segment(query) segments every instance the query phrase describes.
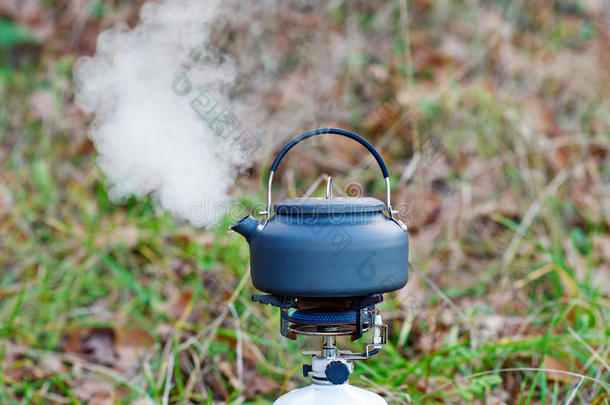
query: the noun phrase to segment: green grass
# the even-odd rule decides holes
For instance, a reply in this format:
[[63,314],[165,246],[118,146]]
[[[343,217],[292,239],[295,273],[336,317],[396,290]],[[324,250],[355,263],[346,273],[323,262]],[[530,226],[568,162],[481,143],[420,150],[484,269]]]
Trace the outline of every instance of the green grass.
[[[391,326],[390,342],[378,356],[357,364],[353,382],[384,394],[392,404],[480,403],[549,404],[610,404],[610,298],[597,273],[607,272],[610,264],[599,244],[609,237],[605,212],[596,205],[610,178],[607,161],[610,114],[602,93],[573,83],[569,67],[557,78],[538,66],[523,85],[518,74],[504,73],[504,85],[497,85],[490,57],[442,92],[414,103],[420,139],[432,135],[441,142],[440,159],[422,163],[412,181],[393,190],[412,205],[412,282],[417,298],[409,304],[400,293],[388,294],[382,310]],[[287,341],[279,336],[279,314],[273,308],[251,304],[247,246],[238,236],[225,233],[229,218],[214,229],[197,229],[176,222],[150,199],[132,199],[120,205],[109,202],[103,177],[84,133],[83,118],[72,113],[69,85],[73,55],[55,60],[49,70],[25,60],[17,68],[11,60],[2,60],[0,86],[0,308],[0,403],[82,403],[85,384],[108,384],[109,401],[128,404],[145,397],[158,404],[167,393],[170,402],[217,403],[223,395],[227,403],[271,403],[280,393],[307,382],[300,375],[300,364],[308,360],[298,352],[315,344],[312,340]],[[558,27],[545,20],[546,9],[514,25],[537,39],[526,44],[532,65],[555,55],[588,46],[599,39],[589,20],[576,24],[573,16],[556,14]],[[133,358],[132,367],[106,366],[88,356],[66,352],[66,341],[76,329],[109,328],[120,334],[133,329],[152,337],[152,345],[130,344],[144,348],[145,355]],[[417,148],[397,134],[384,149],[397,176]],[[539,109],[551,105],[560,134],[551,136],[529,123],[532,103]],[[41,119],[33,114],[28,98],[36,91],[48,91],[54,98],[53,119]],[[15,49],[31,39],[18,25],[1,19],[0,32],[8,32],[0,45]],[[458,74],[458,68],[433,66],[416,67],[415,88],[422,93],[435,74]],[[421,210],[433,190],[444,204],[438,218],[423,224]],[[246,386],[235,385],[238,341],[243,343]],[[455,211],[470,192],[479,214]],[[355,119],[351,125],[376,141],[383,137]],[[402,66],[390,66],[397,87],[406,86]],[[472,11],[454,7],[449,15],[467,21]],[[171,310],[180,296],[190,297],[184,305],[185,312],[174,314]],[[378,173],[370,169],[361,173],[364,183],[373,185]],[[260,192],[247,190],[246,203],[260,202]],[[268,384],[270,393],[248,392],[249,386]],[[442,19],[441,12],[415,9],[425,17]],[[103,1],[91,7],[95,16],[105,14]],[[569,141],[559,157],[553,153],[561,139]],[[564,374],[543,371],[544,365],[559,365]],[[384,89],[377,99],[392,98],[393,90]],[[426,30],[415,20],[411,30]],[[395,124],[386,121],[382,134]],[[404,45],[396,58],[403,61]],[[341,343],[357,350],[358,344]]]

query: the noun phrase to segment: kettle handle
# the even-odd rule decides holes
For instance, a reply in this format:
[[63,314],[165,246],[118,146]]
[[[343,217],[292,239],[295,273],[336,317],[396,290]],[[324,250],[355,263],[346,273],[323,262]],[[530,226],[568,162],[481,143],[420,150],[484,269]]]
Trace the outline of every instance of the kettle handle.
[[278,154],[271,165],[268,182],[267,199],[266,211],[261,212],[265,217],[263,223],[265,224],[270,216],[272,203],[271,192],[272,183],[274,174],[278,167],[281,161],[290,149],[300,142],[311,137],[324,134],[334,134],[344,136],[354,140],[358,142],[366,148],[375,158],[381,170],[385,180],[386,186],[386,209],[392,220],[397,212],[392,210],[390,196],[390,187],[389,172],[386,165],[378,151],[367,141],[358,135],[346,130],[334,128],[324,128],[309,131],[302,134],[286,144]]

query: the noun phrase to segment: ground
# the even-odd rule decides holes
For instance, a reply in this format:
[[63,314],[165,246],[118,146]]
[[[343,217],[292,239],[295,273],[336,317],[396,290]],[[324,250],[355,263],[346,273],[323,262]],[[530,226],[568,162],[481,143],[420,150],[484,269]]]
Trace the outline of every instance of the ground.
[[[390,327],[390,342],[375,358],[357,364],[353,382],[384,395],[390,403],[573,404],[610,404],[610,161],[610,6],[607,1],[435,2],[420,0],[411,2],[337,2],[291,15],[286,7],[274,12],[278,24],[292,27],[278,40],[278,49],[291,48],[281,41],[298,41],[294,34],[321,21],[340,22],[348,13],[380,46],[355,51],[331,96],[348,97],[349,114],[338,115],[333,124],[359,132],[377,146],[390,165],[394,202],[409,228],[411,261],[408,287],[387,295],[381,310]],[[279,314],[272,308],[251,303],[247,245],[236,235],[226,233],[230,217],[214,228],[200,229],[176,221],[149,198],[133,198],[120,204],[109,201],[106,178],[96,164],[96,151],[86,132],[91,119],[74,105],[72,66],[78,55],[93,54],[97,33],[117,22],[136,24],[140,1],[4,1],[0,6],[0,279],[0,403],[269,403],[281,393],[305,383],[299,369],[307,358],[298,352],[316,343],[309,340],[288,341],[279,335]],[[334,175],[338,192],[362,192],[383,198],[383,186],[373,165],[347,143],[326,140],[290,158],[277,182],[276,198],[302,194],[323,172]],[[267,154],[241,175],[232,194],[248,207],[263,201],[267,161],[278,142],[269,144]],[[289,62],[276,90],[289,92],[295,82],[316,87],[311,77],[300,83]],[[388,37],[378,33],[386,20],[396,27]],[[374,53],[387,45],[391,56],[380,57]]]

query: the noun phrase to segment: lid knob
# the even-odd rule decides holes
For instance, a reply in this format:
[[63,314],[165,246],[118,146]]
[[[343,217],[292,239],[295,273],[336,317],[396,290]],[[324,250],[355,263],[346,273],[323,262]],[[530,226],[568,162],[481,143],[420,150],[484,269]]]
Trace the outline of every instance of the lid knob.
[[333,197],[333,186],[332,177],[330,176],[327,177],[326,192],[326,199],[329,199]]

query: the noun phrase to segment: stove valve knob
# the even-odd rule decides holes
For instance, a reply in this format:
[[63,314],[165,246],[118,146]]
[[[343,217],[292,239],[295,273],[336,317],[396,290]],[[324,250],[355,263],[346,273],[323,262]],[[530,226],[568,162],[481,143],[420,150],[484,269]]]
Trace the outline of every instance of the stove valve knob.
[[303,364],[303,375],[304,377],[308,377],[309,373],[311,373],[313,370],[312,365],[308,364]]
[[325,372],[326,376],[331,383],[338,385],[345,383],[348,379],[350,373],[347,365],[340,361],[333,361],[327,365]]

